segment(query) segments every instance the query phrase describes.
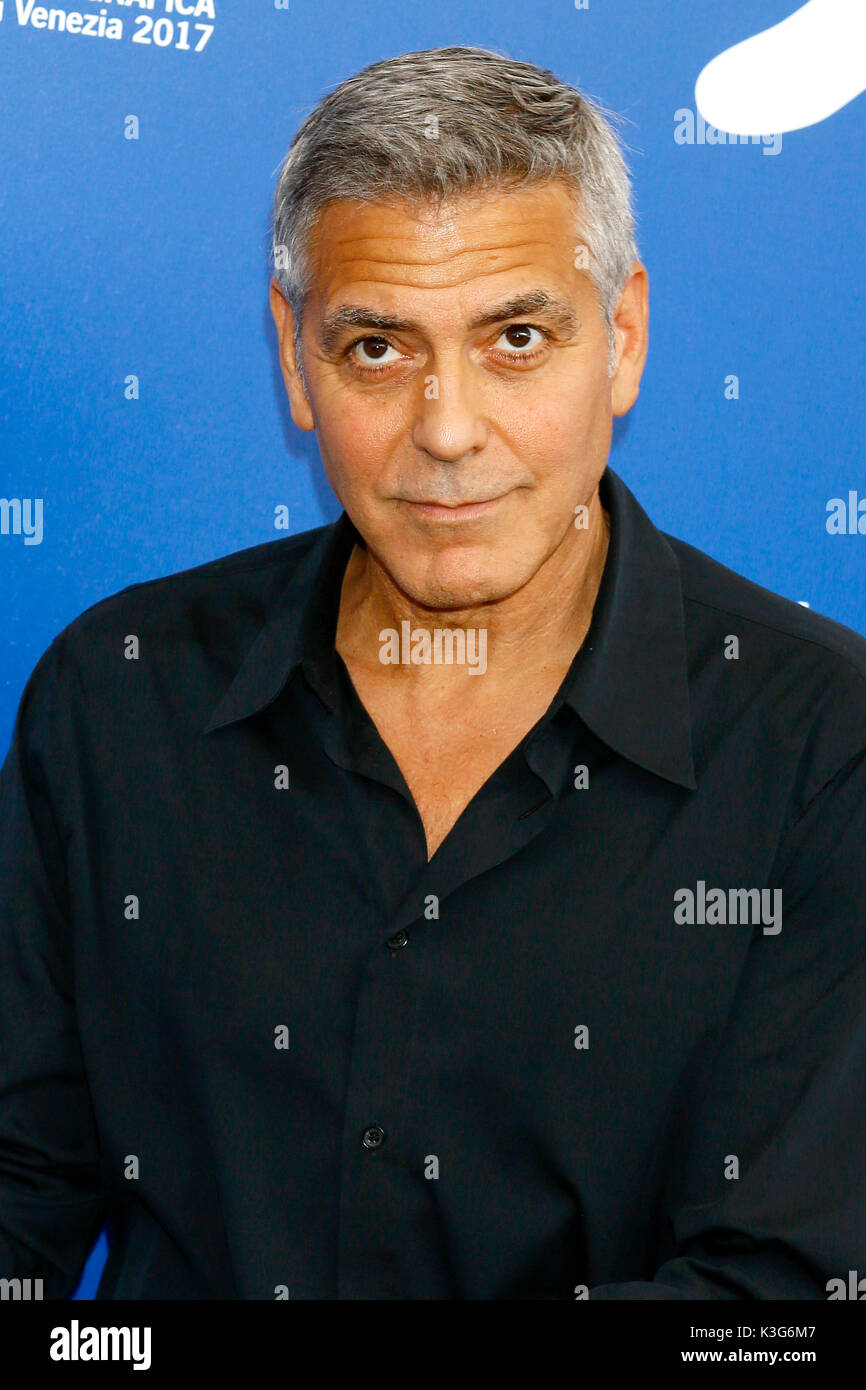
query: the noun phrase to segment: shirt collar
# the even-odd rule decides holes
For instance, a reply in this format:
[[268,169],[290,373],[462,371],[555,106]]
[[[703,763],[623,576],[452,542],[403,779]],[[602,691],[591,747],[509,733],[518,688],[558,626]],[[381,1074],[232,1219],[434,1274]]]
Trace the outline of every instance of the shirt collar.
[[622,479],[608,466],[600,481],[600,498],[610,517],[610,539],[604,569],[587,635],[569,674],[564,700],[606,744],[639,766],[689,789],[696,789],[692,747],[688,662],[681,581],[678,560],[665,535],[657,529]]
[[[609,747],[644,769],[690,789],[696,788],[692,751],[687,656],[679,565],[673,550],[620,477],[608,465],[600,483],[601,500],[610,517],[610,538],[605,566],[587,635],[561,689],[562,698]],[[301,662],[325,703],[333,709],[336,693],[334,646],[342,580],[349,556],[360,535],[344,510],[336,522],[321,528],[287,583],[228,688],[212,711],[203,733],[256,714],[277,698],[294,670]]]

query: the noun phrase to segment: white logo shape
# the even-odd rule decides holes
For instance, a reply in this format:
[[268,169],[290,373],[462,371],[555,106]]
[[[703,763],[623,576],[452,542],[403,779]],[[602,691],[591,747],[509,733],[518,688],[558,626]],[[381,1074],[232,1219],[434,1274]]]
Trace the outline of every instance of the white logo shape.
[[813,125],[831,116],[866,90],[866,0],[809,0],[787,19],[720,53],[702,69],[695,86],[696,106],[708,124],[734,135],[754,135],[788,132]]

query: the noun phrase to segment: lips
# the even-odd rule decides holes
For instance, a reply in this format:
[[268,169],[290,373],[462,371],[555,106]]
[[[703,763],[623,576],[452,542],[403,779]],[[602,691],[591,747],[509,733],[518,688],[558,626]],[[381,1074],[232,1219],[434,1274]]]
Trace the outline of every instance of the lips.
[[425,499],[411,502],[413,505],[430,506],[445,508],[452,510],[457,510],[465,506],[477,506],[484,505],[489,502],[499,500],[499,498],[493,498],[489,499],[480,499],[454,504],[436,501],[435,499]]
[[428,519],[443,521],[469,520],[489,512],[509,494],[504,494],[498,497],[478,501],[455,504],[425,501],[417,502],[406,499],[400,499],[416,513]]

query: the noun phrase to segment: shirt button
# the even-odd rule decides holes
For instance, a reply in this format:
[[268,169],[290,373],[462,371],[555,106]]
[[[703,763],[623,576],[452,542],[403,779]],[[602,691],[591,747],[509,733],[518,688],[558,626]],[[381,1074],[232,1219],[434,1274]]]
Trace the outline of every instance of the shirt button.
[[409,938],[407,930],[401,930],[388,939],[386,944],[393,952],[407,945]]
[[369,1149],[375,1149],[381,1146],[385,1138],[385,1132],[379,1125],[373,1125],[366,1128],[363,1133],[362,1141],[365,1147]]

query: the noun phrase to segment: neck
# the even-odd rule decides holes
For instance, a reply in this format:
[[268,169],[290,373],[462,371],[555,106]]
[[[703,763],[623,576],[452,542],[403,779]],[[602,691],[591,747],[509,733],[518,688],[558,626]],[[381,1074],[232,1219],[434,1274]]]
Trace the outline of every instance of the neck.
[[[527,583],[508,597],[469,608],[441,610],[417,604],[403,592],[369,550],[356,545],[348,561],[342,587],[336,645],[349,667],[381,674],[379,633],[385,628],[401,634],[405,622],[411,631],[444,629],[485,631],[488,680],[480,683],[488,691],[526,683],[528,672],[543,678],[565,673],[587,634],[607,555],[610,524],[597,490],[588,506],[588,525],[584,530],[570,527],[562,542]],[[384,667],[403,693],[428,692],[445,681],[454,686],[454,667],[410,663]],[[479,682],[469,681],[467,686],[477,688]],[[469,688],[459,681],[464,694]]]

